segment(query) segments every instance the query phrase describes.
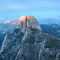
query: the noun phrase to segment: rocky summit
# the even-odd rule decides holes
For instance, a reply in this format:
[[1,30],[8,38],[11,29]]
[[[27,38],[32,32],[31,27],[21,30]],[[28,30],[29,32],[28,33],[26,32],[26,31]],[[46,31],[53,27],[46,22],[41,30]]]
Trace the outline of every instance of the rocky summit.
[[42,32],[42,30],[39,24],[36,19],[32,16],[24,16],[20,18],[13,22],[12,21],[12,25],[14,23],[18,23],[19,21],[19,25],[18,28],[14,29],[14,31],[10,33],[7,34],[2,44],[0,51],[0,60],[60,60],[60,39],[57,38],[53,36]]
[[42,31],[42,30],[39,23],[37,22],[35,17],[33,16],[23,16],[18,19],[10,23],[11,24],[19,24],[20,26],[18,27],[22,30],[21,31],[25,32],[26,29],[27,31],[27,28],[34,28],[39,30]]

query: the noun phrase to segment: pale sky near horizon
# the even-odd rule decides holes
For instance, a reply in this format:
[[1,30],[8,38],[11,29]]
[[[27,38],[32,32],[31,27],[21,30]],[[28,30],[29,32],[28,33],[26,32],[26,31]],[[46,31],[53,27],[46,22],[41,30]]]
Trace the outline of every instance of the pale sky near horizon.
[[60,0],[0,0],[0,21],[5,21],[9,19],[12,20],[14,20],[20,17],[21,16],[31,15],[36,17],[43,18],[49,17],[50,18],[60,18]]

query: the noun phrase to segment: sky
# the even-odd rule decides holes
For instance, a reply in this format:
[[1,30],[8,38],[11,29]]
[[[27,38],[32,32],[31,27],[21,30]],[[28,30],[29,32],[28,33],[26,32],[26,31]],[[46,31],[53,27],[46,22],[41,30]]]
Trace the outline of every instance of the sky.
[[13,20],[17,19],[22,16],[24,16],[31,15],[36,17],[37,18],[48,18],[46,17],[51,18],[60,18],[60,0],[0,0],[0,23],[2,21]]

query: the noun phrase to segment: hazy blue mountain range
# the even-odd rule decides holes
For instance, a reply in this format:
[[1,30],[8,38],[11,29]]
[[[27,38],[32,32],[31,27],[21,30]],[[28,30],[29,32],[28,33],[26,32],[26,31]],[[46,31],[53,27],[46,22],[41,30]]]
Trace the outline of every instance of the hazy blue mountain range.
[[42,30],[44,33],[49,33],[47,34],[53,35],[60,38],[60,24],[41,24]]
[[40,24],[60,24],[60,19],[58,18],[38,18],[40,19],[36,19],[38,20]]
[[8,24],[0,24],[0,46],[2,42],[8,32],[12,32],[16,27],[18,25],[14,24],[16,25]]
[[4,33],[9,32],[13,31],[14,28],[16,28],[17,24],[0,24],[0,32],[6,32]]

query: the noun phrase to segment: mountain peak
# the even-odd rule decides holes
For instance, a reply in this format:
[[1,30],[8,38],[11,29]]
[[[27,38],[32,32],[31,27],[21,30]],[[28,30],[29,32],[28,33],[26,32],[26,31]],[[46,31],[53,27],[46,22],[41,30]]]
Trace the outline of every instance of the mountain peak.
[[24,31],[28,28],[32,28],[37,29],[41,31],[40,25],[34,16],[23,16],[18,19],[10,23],[11,24],[19,24],[20,26],[18,27],[20,27],[22,31]]
[[23,31],[25,27],[25,29],[28,28],[32,28],[37,29],[41,31],[40,25],[34,16],[23,16],[17,20],[20,21],[20,27],[24,28],[22,29]]
[[22,22],[26,22],[25,21],[30,19],[37,20],[33,17],[35,16],[21,16],[18,20]]

